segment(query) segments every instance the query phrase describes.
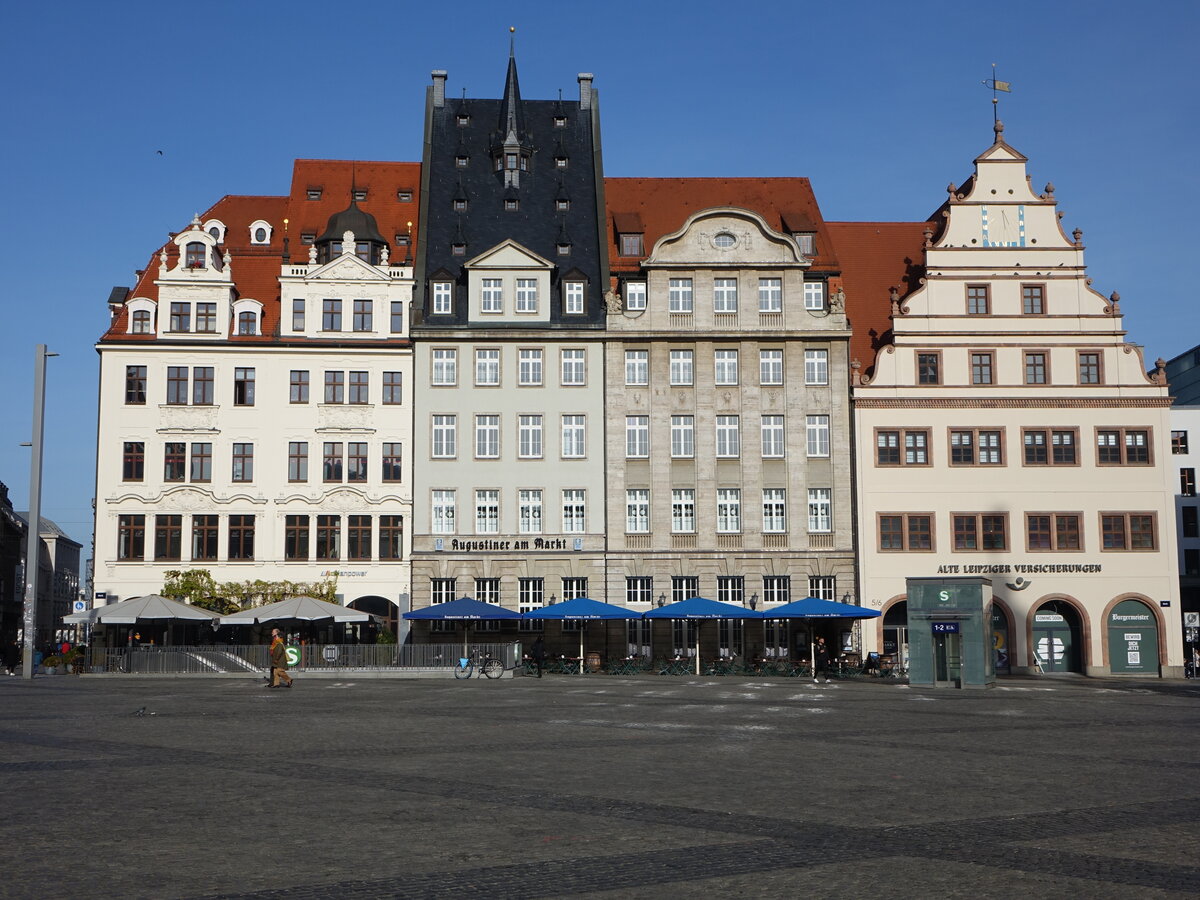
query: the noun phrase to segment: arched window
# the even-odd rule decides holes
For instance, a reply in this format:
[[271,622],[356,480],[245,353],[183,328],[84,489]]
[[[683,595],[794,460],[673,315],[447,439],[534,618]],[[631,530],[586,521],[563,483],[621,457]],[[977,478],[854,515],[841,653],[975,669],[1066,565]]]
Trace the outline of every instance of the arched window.
[[190,242],[186,245],[185,252],[185,264],[187,268],[192,269],[206,268],[206,245],[201,242]]
[[151,313],[147,310],[135,310],[132,314],[132,322],[130,332],[136,334],[146,334],[151,333]]
[[250,311],[244,311],[239,313],[238,318],[238,335],[253,335],[257,333],[257,313]]

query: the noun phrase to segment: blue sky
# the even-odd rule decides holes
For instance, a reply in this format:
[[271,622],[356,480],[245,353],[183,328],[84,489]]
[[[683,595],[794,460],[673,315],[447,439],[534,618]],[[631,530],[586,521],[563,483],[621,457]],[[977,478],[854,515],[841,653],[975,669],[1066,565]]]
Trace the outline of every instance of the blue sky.
[[424,96],[432,68],[449,70],[448,92],[495,98],[502,89],[510,25],[515,26],[521,85],[527,99],[577,95],[576,73],[594,72],[601,102],[605,173],[611,176],[808,176],[827,220],[911,220],[925,217],[972,172],[972,159],[991,142],[990,64],[1014,87],[1000,104],[1008,141],[1029,157],[1034,187],[1053,181],[1067,230],[1082,228],[1095,289],[1120,292],[1129,339],[1146,347],[1146,360],[1177,355],[1200,342],[1200,307],[1189,300],[1193,273],[1184,264],[1200,241],[1194,56],[1200,40],[1200,3],[1168,0],[1135,8],[1108,0],[1039,2],[729,2],[667,3],[458,2],[454,4],[217,2],[177,6],[128,0],[117,4],[47,3],[13,5],[6,13],[0,51],[6,94],[0,257],[9,287],[0,346],[6,378],[0,414],[0,475],[18,509],[27,505],[32,385],[34,347],[43,342],[60,355],[49,363],[43,512],[89,548],[93,496],[97,358],[92,346],[107,325],[106,299],[112,285],[127,285],[163,240],[225,194],[284,194],[295,157],[420,160]]

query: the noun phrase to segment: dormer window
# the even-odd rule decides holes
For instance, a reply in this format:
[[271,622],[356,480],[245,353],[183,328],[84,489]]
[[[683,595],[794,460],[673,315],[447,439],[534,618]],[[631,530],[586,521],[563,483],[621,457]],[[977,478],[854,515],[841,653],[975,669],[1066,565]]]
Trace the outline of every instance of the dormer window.
[[556,201],[556,211],[568,211],[570,208],[570,201],[567,199],[560,199]]
[[644,255],[644,248],[643,235],[639,233],[620,234],[620,256],[637,256],[639,257]]
[[253,335],[257,334],[257,316],[254,312],[244,311],[238,314],[238,335]]
[[395,237],[395,243],[399,246],[409,246],[410,242],[410,235],[407,233],[398,233]]
[[796,233],[794,236],[799,250],[803,255],[810,256],[815,255],[815,235],[812,233]]
[[304,245],[312,245],[314,242],[316,237],[315,233],[309,232],[301,233],[301,243]]
[[215,219],[211,219],[204,223],[203,228],[214,240],[218,244],[224,243],[225,238],[226,226],[219,220]]
[[451,245],[452,256],[465,256],[466,250],[466,245],[463,243],[455,243]]
[[563,169],[567,168],[567,164],[568,160],[566,156],[556,156],[555,159],[555,164],[556,168]]
[[554,126],[560,128],[566,126],[567,122],[567,116],[554,116]]
[[263,244],[267,242],[267,232],[265,228],[259,226],[254,232],[253,242],[257,244]]
[[366,189],[357,189],[357,188],[352,191],[352,197],[354,201],[359,202],[366,201],[368,192]]
[[460,168],[464,168],[468,166],[469,157],[465,155],[458,155],[455,159],[456,166]]
[[571,243],[561,242],[556,245],[557,255],[562,256],[568,256],[571,252]]
[[318,187],[309,187],[306,192],[306,197],[308,200],[317,201],[321,199],[322,195],[322,188]]
[[397,198],[399,202],[412,202],[413,196],[412,192],[407,190],[401,190],[397,192]]
[[470,116],[467,114],[459,114],[457,117],[457,123],[459,127],[464,127],[469,126],[470,120]]
[[455,199],[453,202],[453,209],[456,211],[465,211],[467,208],[467,201],[464,199]]
[[267,222],[263,220],[254,221],[250,226],[251,243],[255,245],[266,245],[270,243],[272,231],[272,226]]
[[515,153],[507,153],[505,156],[505,167],[510,170],[514,170],[517,169],[519,155]]
[[201,269],[206,267],[206,245],[201,242],[189,242],[185,248],[185,264],[188,269]]
[[137,334],[147,334],[151,333],[152,318],[150,310],[135,310],[132,314],[131,320],[130,333]]
[[371,264],[371,246],[368,242],[362,241],[357,241],[355,247],[355,255],[360,259]]
[[214,241],[220,242],[220,230],[215,226],[208,229],[208,233],[213,237]]
[[504,207],[506,211],[517,211],[519,208],[519,201],[516,199],[506,199],[504,202]]

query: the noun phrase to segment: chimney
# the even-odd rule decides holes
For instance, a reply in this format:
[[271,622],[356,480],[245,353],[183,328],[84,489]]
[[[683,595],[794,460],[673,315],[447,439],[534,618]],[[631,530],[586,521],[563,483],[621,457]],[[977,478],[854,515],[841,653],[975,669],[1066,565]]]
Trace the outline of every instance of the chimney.
[[592,82],[595,76],[591,73],[579,73],[577,77],[580,87],[580,106],[581,110],[590,110],[592,106]]
[[445,104],[445,88],[447,77],[447,70],[433,70],[431,74],[433,81],[433,108],[443,108]]

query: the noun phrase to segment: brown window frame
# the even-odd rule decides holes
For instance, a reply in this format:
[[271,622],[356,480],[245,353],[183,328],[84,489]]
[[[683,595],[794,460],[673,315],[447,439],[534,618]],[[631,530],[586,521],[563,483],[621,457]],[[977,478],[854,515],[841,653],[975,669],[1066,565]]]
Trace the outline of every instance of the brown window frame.
[[[1007,467],[1006,440],[1006,428],[990,428],[952,427],[947,430],[947,460],[949,465],[953,467]],[[997,434],[999,438],[998,448],[999,460],[995,462],[981,462],[981,445],[980,438],[982,434]],[[954,440],[954,435],[964,433],[971,435],[971,461],[955,461],[956,451]]]
[[340,555],[341,515],[317,515],[316,542],[314,558],[319,561],[340,561]]
[[[212,483],[212,442],[192,442],[190,448],[188,475],[188,480],[193,483]],[[208,477],[202,477],[206,468]]]
[[403,481],[403,446],[402,442],[384,442],[382,446],[381,461],[382,466],[381,479],[383,483],[398,483]]
[[229,518],[228,533],[228,561],[254,561],[255,519],[255,514],[231,514]]
[[363,483],[369,480],[368,465],[369,461],[368,446],[367,442],[346,442],[345,473],[347,483]]
[[[965,285],[965,307],[967,316],[984,316],[991,315],[990,289],[990,285],[985,283],[969,283]],[[983,311],[972,310],[972,304],[977,302],[979,298],[973,295],[973,291],[982,291]]]
[[382,405],[401,405],[403,401],[403,387],[402,372],[386,371],[382,373]]
[[[1021,435],[1022,465],[1031,467],[1054,466],[1076,466],[1080,465],[1079,427],[1054,428],[1050,427],[1023,427]],[[1069,462],[1055,460],[1055,449],[1054,437],[1059,434],[1073,434],[1074,460]],[[1026,444],[1026,436],[1032,433],[1043,433],[1047,439],[1043,445],[1046,453],[1046,462],[1029,462],[1029,449]]]
[[[1157,552],[1159,548],[1157,513],[1153,511],[1099,511],[1099,520],[1101,540],[1100,552]],[[1134,517],[1141,520],[1148,520],[1150,525],[1151,547],[1131,547],[1133,534],[1132,527]],[[1120,519],[1122,523],[1121,531],[1123,546],[1119,547],[1106,546],[1109,534],[1113,533],[1109,527],[1110,520]]]
[[194,514],[192,518],[191,541],[191,561],[218,561],[219,547],[219,516],[215,514]]
[[[1023,315],[1032,316],[1042,316],[1046,315],[1046,285],[1043,283],[1022,283],[1021,288],[1022,310]],[[1030,295],[1027,295],[1026,291],[1037,291],[1037,298],[1040,308],[1035,310],[1030,309]]]
[[127,365],[125,380],[125,405],[145,405],[147,401],[148,368],[143,365]]
[[[992,386],[996,384],[995,350],[969,350],[968,365],[970,384],[974,386]],[[976,381],[976,357],[986,357],[988,381]]]
[[322,457],[322,483],[343,483],[345,472],[345,446],[343,442],[323,442]]
[[[874,433],[875,461],[876,467],[894,468],[899,467],[927,467],[932,465],[931,454],[931,428],[876,428]],[[881,462],[879,452],[879,434],[893,434],[898,434],[897,450],[897,462]],[[925,462],[907,462],[907,439],[910,434],[920,434],[924,436]]]
[[[920,386],[942,385],[942,350],[923,350],[915,353],[916,373],[916,383]],[[932,357],[934,364],[934,380],[925,380],[923,376],[922,357]]]
[[[1051,383],[1051,356],[1045,349],[1024,351],[1022,355],[1023,371],[1023,383],[1028,386],[1044,386]],[[1041,357],[1041,380],[1030,380],[1030,357]]]
[[145,443],[140,441],[123,442],[122,481],[127,482],[143,482],[145,475]]
[[117,558],[121,561],[145,561],[145,514],[127,514],[118,516],[118,543]]
[[[1102,352],[1098,350],[1076,350],[1076,372],[1077,384],[1082,385],[1105,385],[1104,360],[1104,356]],[[1096,356],[1096,381],[1083,381],[1083,356]]]
[[1172,454],[1186,454],[1189,452],[1188,431],[1184,429],[1171,430],[1171,450]]
[[403,559],[404,551],[403,536],[404,532],[403,515],[381,515],[379,519],[379,530],[378,559],[382,561]]
[[154,561],[180,561],[182,557],[182,514],[156,514],[155,518]]
[[370,561],[372,557],[373,523],[371,515],[353,514],[348,516],[347,535],[346,559],[357,561]]
[[[907,513],[878,513],[876,518],[877,524],[877,551],[882,553],[905,552],[936,552],[935,514],[931,512],[911,512]],[[891,533],[899,535],[900,546],[884,546],[884,519],[899,519],[900,530]],[[914,519],[927,521],[928,527],[928,546],[914,546],[912,525]]]
[[[1148,467],[1154,465],[1153,442],[1153,428],[1149,426],[1096,426],[1094,433],[1094,444],[1096,451],[1096,465],[1101,467],[1126,466]],[[1117,449],[1120,455],[1120,461],[1103,460],[1099,441],[1101,434],[1114,433],[1118,435]],[[1130,462],[1127,442],[1129,434],[1145,434],[1145,459]]]
[[1196,477],[1196,469],[1193,467],[1182,467],[1179,469],[1180,483],[1180,495],[1186,497],[1195,497],[1197,492]]
[[[1009,530],[1009,512],[952,512],[950,517],[952,541],[951,550],[955,552],[972,553],[1006,553],[1011,551],[1011,543],[1008,538]],[[972,520],[972,533],[976,547],[959,547],[960,520]],[[989,531],[984,528],[990,519],[992,523],[999,521],[1003,526],[1000,533],[1003,539],[1003,546],[985,546],[987,534],[996,534],[995,530]]]
[[348,405],[369,405],[370,381],[369,371],[358,370],[353,370],[348,372],[348,380],[346,398]]
[[181,483],[187,480],[188,470],[188,450],[186,442],[166,442],[164,446],[164,458],[163,481],[169,483]]
[[[1063,512],[1031,511],[1025,513],[1025,552],[1035,553],[1084,552],[1084,514],[1079,511]],[[1039,519],[1048,519],[1046,534],[1050,545],[1045,547],[1034,546],[1031,527],[1035,517]],[[1075,519],[1077,546],[1065,546],[1062,538],[1064,531],[1060,526],[1060,520],[1064,525],[1068,519]]]
[[253,467],[254,463],[254,443],[240,442],[232,443],[231,466],[231,482],[238,483],[251,483],[254,479]]
[[311,517],[305,513],[285,516],[285,540],[284,557],[285,561],[308,561],[310,556],[310,535]]

